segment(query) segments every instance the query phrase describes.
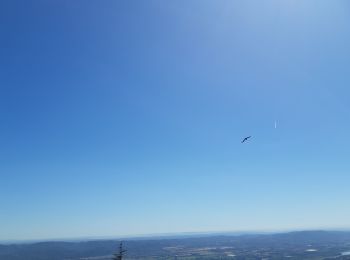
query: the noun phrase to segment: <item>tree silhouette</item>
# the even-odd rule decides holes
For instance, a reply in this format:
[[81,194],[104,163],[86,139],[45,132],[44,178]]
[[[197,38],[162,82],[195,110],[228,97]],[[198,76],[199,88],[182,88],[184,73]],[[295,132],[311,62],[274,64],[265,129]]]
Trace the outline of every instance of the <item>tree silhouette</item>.
[[123,244],[121,241],[119,247],[119,252],[115,254],[114,254],[112,259],[115,260],[122,260],[125,254],[125,252],[128,251],[123,249]]

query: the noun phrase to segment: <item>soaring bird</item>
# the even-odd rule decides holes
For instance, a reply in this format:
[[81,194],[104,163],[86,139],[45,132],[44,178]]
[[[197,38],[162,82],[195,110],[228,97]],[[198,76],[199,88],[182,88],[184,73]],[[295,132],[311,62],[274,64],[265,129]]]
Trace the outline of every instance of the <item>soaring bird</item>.
[[245,137],[241,142],[242,143],[246,142],[248,139],[252,137],[253,136],[247,136],[249,137]]

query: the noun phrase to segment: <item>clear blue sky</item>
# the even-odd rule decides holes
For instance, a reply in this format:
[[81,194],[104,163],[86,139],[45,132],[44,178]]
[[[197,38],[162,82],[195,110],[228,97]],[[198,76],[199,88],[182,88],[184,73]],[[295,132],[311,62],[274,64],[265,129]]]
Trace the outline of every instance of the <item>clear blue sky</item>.
[[[198,0],[162,1],[84,1],[10,0],[0,4],[0,217],[0,239],[35,239],[92,236],[111,236],[174,232],[301,229],[326,228],[349,228],[350,138],[350,3],[346,1],[278,1],[202,1]],[[240,142],[245,135],[253,135],[252,139],[243,146]]]

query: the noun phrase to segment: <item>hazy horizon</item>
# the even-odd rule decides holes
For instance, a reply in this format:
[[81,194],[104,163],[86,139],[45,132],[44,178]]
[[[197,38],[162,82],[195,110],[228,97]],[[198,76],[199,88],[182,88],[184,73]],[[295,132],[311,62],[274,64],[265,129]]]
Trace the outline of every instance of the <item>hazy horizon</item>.
[[[34,1],[13,0],[0,2],[1,33],[0,93],[0,240],[14,240],[52,238],[189,232],[207,232],[211,230],[266,230],[321,229],[350,227],[349,197],[350,111],[350,2],[314,0],[307,1],[277,0],[258,1],[200,0],[167,2],[158,0],[141,1],[94,1],[90,0]],[[246,143],[240,143],[246,136],[252,136]]]
[[281,234],[285,234],[297,232],[350,232],[350,228],[327,228],[321,229],[316,228],[312,229],[298,229],[262,230],[258,230],[222,231],[209,231],[187,232],[162,233],[144,234],[115,235],[103,236],[92,236],[70,237],[54,237],[50,238],[28,239],[0,240],[0,244],[6,245],[7,244],[37,243],[44,242],[80,242],[85,241],[108,240],[116,240],[123,241],[130,240],[169,239],[176,238],[207,237],[218,236],[222,235],[226,236],[256,235]]

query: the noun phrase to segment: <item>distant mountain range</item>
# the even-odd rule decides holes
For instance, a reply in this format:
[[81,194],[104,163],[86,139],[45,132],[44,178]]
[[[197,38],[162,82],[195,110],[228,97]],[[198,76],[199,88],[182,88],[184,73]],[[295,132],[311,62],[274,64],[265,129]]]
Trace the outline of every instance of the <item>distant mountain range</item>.
[[[230,234],[194,236],[173,237],[132,239],[124,241],[125,249],[127,249],[126,259],[235,259],[284,259],[288,258],[297,259],[350,259],[350,232],[340,231],[302,231],[296,232],[270,234],[254,234],[234,235]],[[64,242],[57,241],[20,244],[7,244],[0,245],[0,260],[103,260],[111,259],[113,253],[118,251],[119,240],[93,240],[95,241],[73,242]]]

